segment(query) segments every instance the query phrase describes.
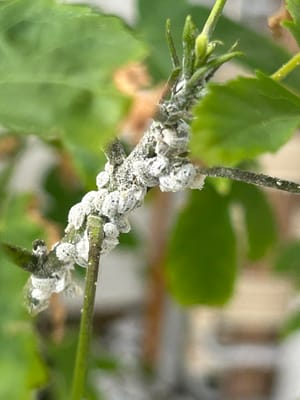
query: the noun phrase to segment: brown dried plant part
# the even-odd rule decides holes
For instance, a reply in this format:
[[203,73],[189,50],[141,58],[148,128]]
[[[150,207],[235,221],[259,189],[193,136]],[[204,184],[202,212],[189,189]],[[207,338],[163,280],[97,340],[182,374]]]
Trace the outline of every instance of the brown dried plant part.
[[285,3],[283,3],[278,11],[273,15],[268,18],[268,25],[271,31],[274,38],[278,41],[285,47],[293,53],[298,51],[298,47],[297,43],[294,38],[289,31],[282,26],[282,22],[287,20],[291,20],[292,18],[286,7]]
[[132,97],[133,99],[130,110],[126,118],[121,122],[120,131],[122,134],[130,143],[135,144],[137,143],[148,126],[150,120],[155,114],[157,109],[157,105],[162,95],[164,89],[164,85],[159,85],[150,89],[151,79],[146,68],[143,64],[132,63],[122,68],[115,73],[114,81],[118,89],[123,93]]
[[77,188],[81,186],[80,179],[77,173],[71,156],[67,151],[63,150],[61,150],[59,154],[58,166],[61,179],[66,186],[70,188]]
[[15,154],[18,150],[20,145],[20,140],[15,136],[11,135],[7,135],[0,138],[0,159],[3,159],[10,156]]

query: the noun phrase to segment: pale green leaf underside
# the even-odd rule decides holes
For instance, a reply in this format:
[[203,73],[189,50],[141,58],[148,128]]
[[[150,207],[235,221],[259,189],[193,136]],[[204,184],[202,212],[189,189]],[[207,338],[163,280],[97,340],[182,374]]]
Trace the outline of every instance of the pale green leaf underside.
[[193,155],[201,159],[206,163],[210,165],[222,164],[231,165],[246,159],[250,159],[265,152],[275,152],[292,136],[300,121],[300,99],[281,85],[259,72],[256,78],[239,78],[222,85],[210,84],[208,95],[194,109],[195,120],[192,125],[193,133],[191,147]]
[[144,48],[118,18],[102,15],[84,7],[58,4],[50,0],[5,0],[0,3],[0,124],[24,132],[29,131],[45,135],[51,132],[55,134],[63,128],[68,128],[79,105],[85,108],[85,123],[99,123],[99,128],[111,128],[111,122],[107,116],[107,109],[102,113],[101,101],[96,98],[117,99],[116,108],[123,108],[123,102],[118,102],[117,95],[111,82],[113,73],[118,67],[132,59],[140,59],[145,53]]

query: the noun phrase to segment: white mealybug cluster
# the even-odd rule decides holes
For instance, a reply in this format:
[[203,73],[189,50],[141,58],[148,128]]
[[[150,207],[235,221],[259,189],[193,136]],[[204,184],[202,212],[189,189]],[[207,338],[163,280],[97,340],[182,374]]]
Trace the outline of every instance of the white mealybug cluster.
[[[122,163],[115,163],[113,155],[105,165],[104,170],[97,175],[96,182],[98,190],[90,191],[83,197],[82,201],[71,208],[68,217],[69,223],[66,232],[72,227],[77,231],[83,228],[87,217],[91,213],[98,216],[102,219],[104,236],[101,253],[106,254],[118,244],[119,233],[126,233],[130,231],[130,224],[126,215],[142,204],[147,191],[150,187],[159,186],[162,191],[178,191],[188,188],[203,188],[204,176],[198,176],[194,167],[187,159],[185,155],[188,148],[189,134],[189,125],[183,120],[176,118],[177,122],[166,126],[161,122],[154,121],[144,138],[142,150],[132,154],[123,162],[126,166],[122,169]],[[81,266],[86,266],[88,261],[88,239],[86,234],[81,232],[80,240],[75,240],[73,245],[69,248],[65,247],[58,247],[56,251],[60,259],[65,262],[72,259]],[[169,104],[166,111],[170,116],[178,111],[174,105]]]

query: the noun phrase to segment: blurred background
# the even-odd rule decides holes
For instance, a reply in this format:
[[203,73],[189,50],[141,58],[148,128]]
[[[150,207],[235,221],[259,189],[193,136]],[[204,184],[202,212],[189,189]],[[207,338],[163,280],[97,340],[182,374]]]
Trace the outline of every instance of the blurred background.
[[[188,202],[186,194],[150,193],[146,204],[131,215],[132,233],[122,239],[120,247],[102,259],[96,301],[95,325],[88,398],[110,400],[297,400],[300,396],[300,298],[298,293],[300,273],[300,201],[296,195],[264,189],[263,195],[266,202],[261,209],[261,217],[253,213],[253,232],[264,231],[264,224],[271,225],[270,236],[275,236],[255,260],[238,257],[238,271],[232,297],[221,307],[198,305],[183,307],[170,295],[164,269],[171,233],[183,207]],[[0,142],[2,172],[10,167],[8,191],[22,197],[26,194],[26,206],[19,206],[3,216],[10,226],[9,239],[19,244],[18,225],[11,220],[21,218],[22,213],[41,228],[49,243],[54,244],[61,236],[69,207],[78,201],[85,192],[93,188],[94,174],[105,162],[99,146],[99,157],[86,163],[87,155],[79,156],[84,168],[77,168],[72,159],[78,152],[66,151],[56,144],[48,143],[33,135],[28,135],[20,141],[5,131]],[[50,380],[46,388],[35,392],[34,397],[41,400],[66,399],[72,369],[82,298],[56,296],[52,299],[50,309],[35,319],[35,326],[41,336],[38,346],[43,355],[45,375],[39,382]],[[137,142],[153,115],[165,81],[163,62],[154,66],[140,61],[129,63],[115,72],[114,81],[118,89],[132,100],[115,125],[116,131],[130,148]],[[280,20],[286,15],[281,0],[228,0],[224,14],[239,24],[292,53],[297,50],[296,42],[279,27]],[[296,133],[290,142],[275,154],[261,156],[254,166],[268,174],[300,182],[300,135]],[[137,27],[155,24],[159,6],[156,2],[151,15],[151,7],[133,0],[93,0],[88,3],[106,13],[118,15],[130,26]],[[234,78],[237,74],[248,75],[252,73],[249,65],[228,63],[216,74],[215,81],[221,82]],[[239,207],[231,207],[234,228],[238,238],[238,254],[245,246],[243,218]],[[189,7],[212,6],[214,1],[192,0]],[[162,1],[162,18],[169,12],[166,3]],[[263,59],[267,54],[262,53],[256,62],[273,62]],[[220,193],[229,189],[219,182]],[[141,29],[140,37],[147,38],[147,32]],[[78,280],[82,279],[83,271],[77,271]],[[221,251],[211,243],[211,251]],[[279,67],[274,60],[273,72]],[[222,274],[214,278],[222,282]],[[3,368],[7,370],[7,361]]]

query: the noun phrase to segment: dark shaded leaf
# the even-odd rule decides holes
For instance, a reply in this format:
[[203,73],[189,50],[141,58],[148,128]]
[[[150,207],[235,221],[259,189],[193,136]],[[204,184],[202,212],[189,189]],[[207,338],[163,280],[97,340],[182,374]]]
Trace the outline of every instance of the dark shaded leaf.
[[227,198],[220,196],[208,183],[202,191],[193,191],[187,205],[180,215],[173,232],[169,247],[166,265],[166,274],[168,285],[173,296],[181,303],[187,305],[197,304],[220,305],[225,303],[230,297],[232,293],[236,274],[236,253],[235,238],[229,214]]
[[7,243],[0,243],[0,247],[11,260],[13,262],[18,266],[27,271],[32,271],[36,268],[35,267],[37,261],[37,258],[29,251],[19,246],[14,245]]
[[246,227],[248,247],[247,250],[247,254],[250,260],[257,260],[263,257],[270,248],[272,246],[276,243],[277,233],[275,217],[273,211],[265,193],[257,187],[241,182],[233,182],[232,184],[230,196],[233,201],[238,203],[243,209]]
[[276,260],[274,267],[276,271],[287,275],[291,277],[297,285],[300,285],[300,241],[292,241],[294,242],[287,243],[281,250]]

